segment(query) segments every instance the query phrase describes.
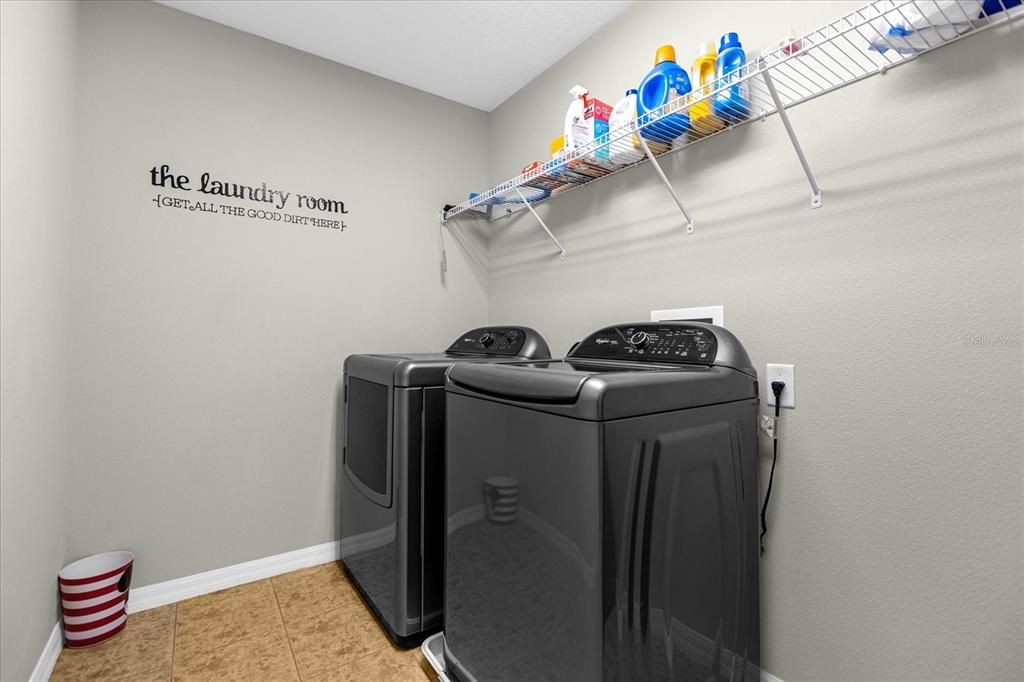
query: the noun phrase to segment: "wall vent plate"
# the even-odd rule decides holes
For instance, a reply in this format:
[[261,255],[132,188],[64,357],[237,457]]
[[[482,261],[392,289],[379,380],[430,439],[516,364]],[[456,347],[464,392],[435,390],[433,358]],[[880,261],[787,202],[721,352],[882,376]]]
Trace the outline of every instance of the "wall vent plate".
[[724,306],[711,306],[655,310],[651,311],[650,318],[651,322],[666,321],[681,321],[702,322],[724,327]]

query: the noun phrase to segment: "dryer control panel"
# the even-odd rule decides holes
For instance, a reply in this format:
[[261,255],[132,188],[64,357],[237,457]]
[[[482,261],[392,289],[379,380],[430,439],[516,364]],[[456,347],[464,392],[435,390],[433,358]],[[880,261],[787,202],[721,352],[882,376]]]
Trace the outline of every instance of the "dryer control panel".
[[574,357],[623,361],[640,361],[670,364],[714,364],[718,351],[718,340],[713,328],[687,323],[656,322],[610,327],[595,332],[582,341],[572,352],[569,357]]
[[446,352],[460,354],[513,356],[519,356],[523,351],[526,344],[529,330],[516,327],[486,327],[472,330],[462,335],[448,348]]

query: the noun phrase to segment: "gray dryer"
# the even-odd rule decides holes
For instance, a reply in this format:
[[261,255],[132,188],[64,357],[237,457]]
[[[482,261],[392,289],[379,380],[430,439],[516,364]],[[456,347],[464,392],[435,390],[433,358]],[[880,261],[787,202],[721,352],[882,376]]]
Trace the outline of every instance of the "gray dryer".
[[344,570],[393,641],[402,646],[414,646],[442,624],[444,517],[443,501],[444,395],[444,373],[454,362],[489,363],[551,357],[546,342],[536,331],[525,327],[503,326],[477,329],[464,333],[442,353],[348,356],[344,366],[344,441],[341,466],[341,554]]

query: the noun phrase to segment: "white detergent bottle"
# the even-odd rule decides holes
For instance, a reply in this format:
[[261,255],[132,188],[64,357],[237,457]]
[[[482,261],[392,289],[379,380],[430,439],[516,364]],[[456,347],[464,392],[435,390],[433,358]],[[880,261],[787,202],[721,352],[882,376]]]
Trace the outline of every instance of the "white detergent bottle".
[[610,135],[611,139],[609,160],[616,165],[626,165],[634,163],[642,159],[645,155],[640,145],[638,134],[634,133],[620,137],[622,127],[627,127],[636,119],[637,103],[637,89],[626,90],[625,96],[617,102],[610,115],[609,119]]

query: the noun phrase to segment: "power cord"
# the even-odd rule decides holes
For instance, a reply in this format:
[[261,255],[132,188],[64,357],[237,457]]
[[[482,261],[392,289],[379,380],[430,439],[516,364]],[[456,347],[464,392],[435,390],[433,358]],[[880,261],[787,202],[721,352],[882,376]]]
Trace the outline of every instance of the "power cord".
[[778,421],[780,414],[781,395],[785,387],[785,382],[779,381],[772,381],[771,386],[775,399],[775,423],[772,430],[773,444],[773,456],[769,479],[763,504],[760,517],[761,525],[761,531],[759,539],[760,547],[760,553],[762,557],[765,551],[764,538],[767,531],[766,515],[771,493],[774,474],[778,453]]

